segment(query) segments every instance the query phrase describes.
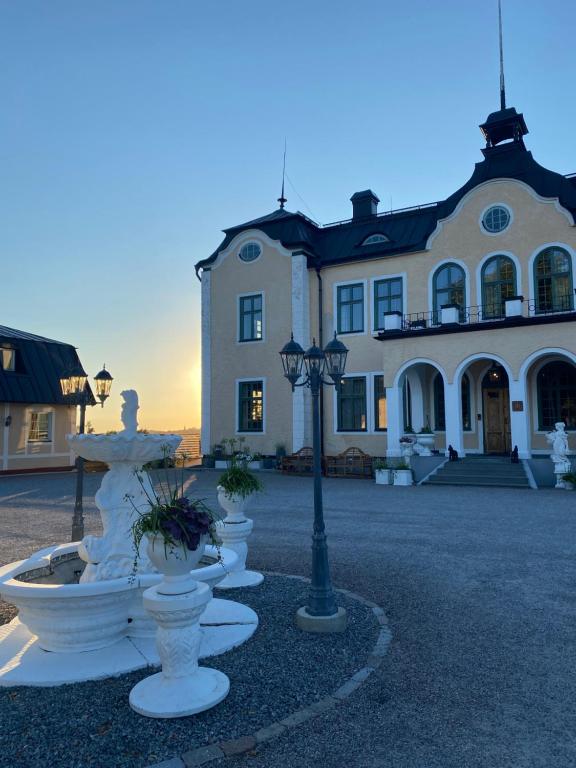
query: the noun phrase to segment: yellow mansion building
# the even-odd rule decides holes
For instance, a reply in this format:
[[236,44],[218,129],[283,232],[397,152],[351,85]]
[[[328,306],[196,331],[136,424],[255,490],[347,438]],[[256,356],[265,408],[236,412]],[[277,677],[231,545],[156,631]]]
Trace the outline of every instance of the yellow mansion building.
[[333,455],[353,445],[374,456],[400,456],[403,432],[430,427],[443,454],[450,445],[461,454],[507,454],[517,446],[520,459],[550,452],[545,436],[558,420],[576,430],[576,314],[574,304],[574,278],[576,267],[576,178],[545,169],[537,163],[523,141],[528,131],[522,114],[509,107],[491,114],[481,128],[486,145],[470,179],[447,199],[433,204],[378,214],[378,197],[369,190],[352,195],[352,219],[321,227],[299,212],[290,214],[282,205],[276,212],[228,229],[218,250],[195,266],[202,283],[202,450],[206,453],[223,438],[244,435],[251,450],[272,455],[280,442],[290,452],[312,443],[308,393],[303,387],[291,394],[278,353],[291,335],[306,349],[315,338],[321,347],[336,333],[349,349],[346,375],[340,392],[325,388],[322,412],[324,453]]

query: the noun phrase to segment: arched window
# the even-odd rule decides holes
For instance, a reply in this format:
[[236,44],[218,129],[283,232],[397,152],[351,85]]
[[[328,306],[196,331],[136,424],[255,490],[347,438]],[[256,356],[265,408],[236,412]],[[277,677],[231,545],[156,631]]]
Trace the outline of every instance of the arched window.
[[562,248],[554,246],[543,250],[534,261],[535,313],[566,311],[572,310],[574,305],[571,259],[569,254]]
[[483,319],[505,317],[505,299],[516,294],[516,272],[514,262],[508,256],[498,255],[487,260],[483,267],[481,276],[482,284]]
[[564,421],[568,429],[576,429],[576,366],[567,362],[558,361],[549,363],[543,366],[537,377],[538,411],[539,430],[552,430],[556,422]]
[[434,319],[435,323],[440,323],[440,311],[443,305],[457,304],[461,309],[461,320],[464,321],[465,299],[465,274],[463,269],[458,265],[453,263],[449,263],[438,269],[434,276],[433,283],[433,301]]
[[388,238],[384,235],[380,233],[375,234],[371,235],[365,239],[362,243],[363,246],[373,245],[376,244],[388,242]]
[[[434,422],[436,431],[445,431],[446,427],[444,391],[444,383],[442,375],[439,372],[434,379],[433,386],[434,408]],[[464,374],[462,378],[461,387],[461,398],[462,426],[464,431],[471,431],[471,410],[470,387],[470,381],[468,375]]]

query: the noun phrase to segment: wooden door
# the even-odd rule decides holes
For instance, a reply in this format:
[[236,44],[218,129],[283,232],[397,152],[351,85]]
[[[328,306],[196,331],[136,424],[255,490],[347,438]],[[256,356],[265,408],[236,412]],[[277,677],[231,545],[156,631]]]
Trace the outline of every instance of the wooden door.
[[483,393],[484,409],[484,452],[498,454],[509,453],[511,448],[509,405],[509,394],[508,389],[502,388],[484,389]]

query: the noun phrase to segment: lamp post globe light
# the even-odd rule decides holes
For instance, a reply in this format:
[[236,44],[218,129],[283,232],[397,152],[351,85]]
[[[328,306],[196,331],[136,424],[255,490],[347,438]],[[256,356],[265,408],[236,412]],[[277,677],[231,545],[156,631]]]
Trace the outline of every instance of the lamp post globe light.
[[[346,627],[347,618],[345,609],[337,606],[331,583],[323,511],[321,464],[319,395],[322,385],[339,386],[344,374],[348,350],[337,338],[334,332],[334,337],[323,350],[317,346],[315,340],[310,348],[306,351],[294,340],[292,334],[290,340],[280,352],[285,375],[294,390],[296,386],[306,386],[310,388],[312,397],[313,431],[314,522],[312,541],[312,576],[308,604],[297,611],[296,622],[301,629],[312,632],[342,632]],[[305,369],[304,379],[299,383],[304,365]]]
[[[95,405],[90,389],[87,386],[87,375],[79,364],[68,370],[60,379],[60,383],[63,396],[72,404],[80,407],[80,417],[78,433],[83,435],[85,431],[85,417],[87,405]],[[76,467],[76,495],[72,525],[71,542],[80,541],[84,536],[83,496],[84,462],[83,457],[77,456],[75,463]],[[109,396],[112,384],[113,378],[104,366],[102,370],[94,377],[96,394],[102,407]]]

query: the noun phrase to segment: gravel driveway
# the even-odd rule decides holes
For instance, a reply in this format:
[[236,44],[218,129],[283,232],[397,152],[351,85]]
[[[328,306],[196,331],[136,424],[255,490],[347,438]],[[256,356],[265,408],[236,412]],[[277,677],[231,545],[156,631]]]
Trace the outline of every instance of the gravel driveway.
[[[340,707],[259,748],[256,755],[226,759],[225,766],[263,768],[342,768],[572,768],[576,763],[576,684],[575,661],[576,599],[576,494],[552,490],[526,491],[465,488],[383,488],[368,481],[330,480],[325,482],[325,511],[334,583],[368,597],[386,608],[394,639],[381,668]],[[67,540],[72,511],[72,476],[0,478],[0,563],[15,559],[49,543]],[[252,507],[256,530],[251,541],[250,564],[256,568],[309,575],[312,481],[266,474],[265,491]],[[200,471],[195,486],[198,495],[214,501],[218,471]],[[93,507],[88,509],[88,530],[98,529]],[[86,494],[93,492],[100,478],[89,476]]]

